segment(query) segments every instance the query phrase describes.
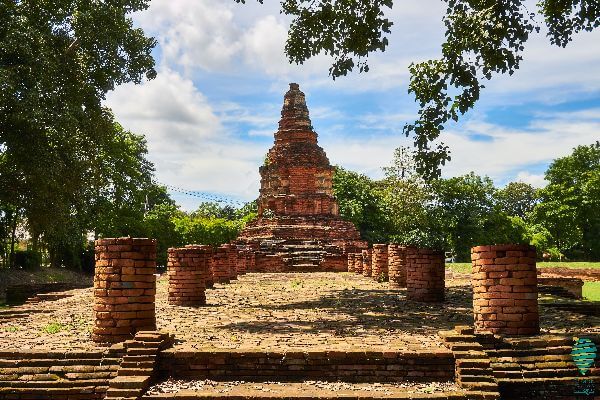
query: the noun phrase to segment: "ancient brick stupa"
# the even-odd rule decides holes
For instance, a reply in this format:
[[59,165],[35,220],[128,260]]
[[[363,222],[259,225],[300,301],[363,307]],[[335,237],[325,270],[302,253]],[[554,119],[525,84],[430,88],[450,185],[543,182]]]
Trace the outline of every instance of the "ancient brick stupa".
[[346,254],[366,247],[366,242],[362,241],[359,233],[353,224],[340,218],[337,203],[332,191],[332,178],[334,171],[324,151],[317,143],[317,133],[313,130],[304,94],[296,83],[290,83],[290,89],[285,95],[278,130],[275,134],[275,144],[269,151],[264,165],[260,167],[261,185],[258,203],[258,219],[246,227],[239,237],[240,242],[252,245],[263,253],[270,256],[263,267],[257,258],[257,269],[287,271],[342,270],[346,268]]

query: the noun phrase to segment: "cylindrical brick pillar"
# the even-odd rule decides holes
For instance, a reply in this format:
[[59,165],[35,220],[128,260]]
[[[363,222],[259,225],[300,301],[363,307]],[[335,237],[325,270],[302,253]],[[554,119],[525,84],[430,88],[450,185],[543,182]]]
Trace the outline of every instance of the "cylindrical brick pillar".
[[168,299],[169,304],[183,306],[198,306],[206,304],[205,292],[207,279],[210,274],[210,259],[212,251],[209,246],[188,246],[181,248],[172,248],[168,249],[168,276],[169,280]]
[[444,301],[445,293],[445,265],[444,252],[427,249],[419,249],[408,247],[406,249],[406,277],[407,299],[416,301],[427,302],[439,302]]
[[237,268],[238,254],[237,246],[233,244],[228,243],[221,246],[226,249],[226,253],[228,256],[228,265],[229,277],[230,281],[233,280],[237,280]]
[[348,253],[348,272],[350,273],[354,273],[355,271],[355,260],[356,254],[354,253]]
[[401,288],[406,287],[406,276],[407,272],[406,267],[406,247],[396,244],[390,244],[388,247],[388,270],[390,287]]
[[251,249],[246,252],[246,272],[253,272],[255,269],[256,258],[255,257],[255,253],[253,249]]
[[367,249],[362,251],[363,267],[363,276],[368,277],[370,277],[372,273],[372,269],[371,265],[372,259],[372,253],[371,249]]
[[243,249],[242,250],[238,250],[237,255],[236,268],[236,272],[239,277],[239,275],[243,275],[246,273],[247,265],[246,267],[247,259],[247,250]]
[[383,244],[374,244],[372,252],[372,278],[377,281],[388,281],[388,262],[387,245]]
[[354,273],[358,275],[362,275],[363,271],[363,266],[362,253],[355,253],[354,264]]
[[230,283],[230,277],[229,256],[225,247],[219,247],[214,250],[213,255],[211,261],[211,267],[213,278],[214,283]]
[[155,307],[156,281],[156,240],[144,238],[130,238],[99,239],[95,243],[94,312],[95,323],[92,333],[92,340],[101,343],[114,343],[130,339],[140,330],[156,330]]
[[536,261],[536,248],[528,245],[498,245],[496,246],[479,246],[472,248],[471,256],[473,268],[472,280],[475,330],[479,332],[484,331],[490,331],[496,334],[517,335],[530,335],[539,333],[538,291],[537,286]]

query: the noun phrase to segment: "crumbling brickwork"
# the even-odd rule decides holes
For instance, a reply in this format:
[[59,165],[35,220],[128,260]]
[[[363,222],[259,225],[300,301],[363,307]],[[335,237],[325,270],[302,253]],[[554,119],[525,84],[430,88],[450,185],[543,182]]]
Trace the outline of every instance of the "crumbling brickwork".
[[363,271],[363,265],[362,252],[358,253],[355,253],[354,262],[354,273],[360,275],[362,275]]
[[348,256],[348,272],[350,273],[354,273],[355,271],[355,263],[356,253],[349,253]]
[[188,246],[181,248],[172,248],[168,249],[168,253],[167,272],[169,280],[168,302],[173,305],[186,306],[200,306],[206,304],[206,299],[205,292],[207,279],[212,281],[210,266],[210,260],[212,256],[212,249],[208,246]]
[[482,246],[473,247],[471,255],[473,268],[472,281],[475,328],[476,332],[490,331],[496,334],[517,335],[530,335],[539,333],[538,293],[536,267],[536,252],[535,247],[527,245],[510,245]]
[[[238,239],[241,244],[259,244],[262,252],[273,255],[280,255],[284,260],[283,271],[310,271],[339,270],[343,268],[345,249],[348,244],[360,251],[368,246],[360,239],[360,234],[353,224],[340,218],[336,199],[333,194],[332,179],[334,171],[324,151],[317,143],[317,134],[314,130],[310,119],[304,93],[299,90],[298,84],[292,83],[289,90],[285,95],[278,130],[275,134],[274,146],[269,150],[264,165],[260,167],[261,185],[258,203],[258,217],[256,221],[249,223],[241,233]],[[301,257],[296,250],[295,257],[286,257],[286,245],[297,246],[317,241],[325,253],[321,256],[310,260],[310,254],[314,254],[314,249],[305,249],[306,257]],[[262,249],[264,242],[269,242],[268,249]],[[268,262],[273,265],[273,259]]]
[[229,255],[226,248],[222,247],[217,247],[214,252],[210,262],[210,270],[211,268],[214,283],[230,283],[230,268]]
[[416,301],[427,302],[439,302],[444,301],[445,293],[445,268],[444,253],[441,251],[408,247],[405,248],[406,256],[406,277],[407,299]]
[[156,240],[143,238],[112,238],[96,240],[95,245],[94,307],[94,314],[95,322],[92,334],[92,341],[106,343],[113,343],[131,339],[139,330],[156,330],[155,307],[156,281]]
[[372,259],[372,250],[370,249],[366,249],[362,251],[363,267],[363,276],[368,277],[370,277],[372,273],[372,269],[371,265]]
[[388,247],[388,270],[390,286],[396,288],[401,288],[406,287],[406,276],[407,272],[406,267],[406,247],[396,244],[390,244]]
[[374,244],[372,252],[372,279],[379,281],[388,281],[388,263],[387,244]]

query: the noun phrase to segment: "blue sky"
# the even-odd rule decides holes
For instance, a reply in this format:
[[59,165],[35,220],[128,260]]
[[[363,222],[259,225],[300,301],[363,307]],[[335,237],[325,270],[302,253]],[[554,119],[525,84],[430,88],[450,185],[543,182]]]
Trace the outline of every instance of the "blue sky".
[[[407,0],[400,2],[386,14],[394,22],[388,50],[369,57],[370,72],[331,80],[328,71],[331,60],[321,55],[300,66],[288,64],[283,51],[289,19],[279,13],[279,2],[272,0],[261,6],[251,0],[245,6],[230,0],[152,0],[149,10],[134,15],[134,23],[156,38],[159,44],[154,53],[159,74],[155,80],[138,85],[129,84],[121,86],[107,96],[107,104],[126,128],[147,136],[150,160],[155,162],[157,181],[182,188],[242,200],[252,200],[258,195],[259,179],[258,168],[273,141],[283,98],[289,82],[297,82],[306,94],[312,121],[331,163],[378,178],[382,176],[381,168],[390,164],[394,148],[413,143],[400,133],[404,124],[413,120],[417,110],[413,97],[407,93],[409,63],[438,57],[444,31],[442,20],[445,4],[440,0]],[[552,159],[569,154],[573,147],[600,139],[600,32],[596,32],[579,34],[566,49],[552,47],[542,31],[527,43],[521,68],[513,77],[500,76],[487,83],[479,103],[459,123],[447,126],[442,139],[451,149],[452,161],[443,168],[443,176],[457,176],[471,171],[490,176],[499,187],[515,179],[543,186],[543,173]],[[171,193],[185,209],[194,209],[202,199]]]

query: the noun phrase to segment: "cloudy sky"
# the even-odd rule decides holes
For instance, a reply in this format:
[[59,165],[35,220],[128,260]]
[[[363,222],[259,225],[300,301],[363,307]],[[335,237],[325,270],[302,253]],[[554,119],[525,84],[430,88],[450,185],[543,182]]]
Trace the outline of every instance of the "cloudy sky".
[[[297,82],[306,94],[312,121],[331,163],[378,178],[382,176],[381,167],[390,164],[394,148],[412,143],[401,132],[403,125],[414,120],[418,108],[407,91],[409,63],[437,57],[444,32],[442,18],[446,5],[440,0],[399,0],[387,16],[394,22],[388,51],[369,57],[370,72],[333,80],[327,75],[331,59],[321,55],[300,66],[289,65],[283,52],[289,19],[279,13],[279,1],[267,0],[263,6],[250,0],[244,6],[231,0],[152,0],[149,10],[134,15],[134,23],[159,41],[154,53],[159,77],[140,85],[124,84],[107,96],[107,104],[126,128],[145,135],[148,141],[149,157],[156,167],[156,178],[161,183],[193,191],[245,201],[257,198],[259,183],[258,168],[273,141],[284,94],[290,82]],[[471,171],[491,177],[499,187],[515,179],[543,187],[543,173],[552,159],[569,154],[573,147],[600,139],[600,29],[592,33],[579,34],[566,49],[552,47],[542,31],[527,43],[521,68],[513,77],[501,76],[486,84],[479,103],[458,124],[447,126],[443,139],[452,151],[452,161],[443,168],[443,176],[457,176]],[[171,192],[184,209],[194,209],[202,199]]]

